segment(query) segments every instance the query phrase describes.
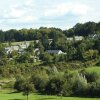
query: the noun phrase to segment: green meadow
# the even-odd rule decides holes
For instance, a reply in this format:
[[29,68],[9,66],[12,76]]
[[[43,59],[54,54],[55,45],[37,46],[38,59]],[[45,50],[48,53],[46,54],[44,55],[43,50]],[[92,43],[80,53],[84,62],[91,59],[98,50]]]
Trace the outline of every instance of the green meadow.
[[[66,97],[54,96],[42,95],[34,93],[35,94],[30,94],[29,96],[29,100],[100,100],[100,98],[86,98],[72,97]],[[0,100],[26,100],[26,96],[25,96],[21,93],[14,93],[10,90],[4,90],[6,91],[2,90],[4,91],[0,91]]]
[[95,73],[100,74],[100,66],[94,66],[96,67],[92,67],[86,68],[86,71],[91,73],[92,72],[97,72]]

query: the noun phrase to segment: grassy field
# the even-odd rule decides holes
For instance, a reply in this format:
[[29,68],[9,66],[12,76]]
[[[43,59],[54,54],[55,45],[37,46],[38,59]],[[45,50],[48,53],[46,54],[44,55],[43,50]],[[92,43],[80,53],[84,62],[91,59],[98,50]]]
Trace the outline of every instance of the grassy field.
[[[19,42],[11,42],[11,46],[12,44],[13,46],[21,44],[34,42],[35,41],[23,41]],[[9,46],[9,42],[5,42],[7,43],[2,43],[4,44],[8,46]]]
[[99,74],[100,74],[100,66],[94,66],[96,67],[92,67],[86,68],[86,71],[92,73],[90,72],[95,72]]
[[[29,100],[100,100],[100,98],[86,98],[72,97],[61,97],[63,98],[56,96],[52,96],[44,95],[34,94],[30,94],[29,96]],[[24,95],[21,93],[12,93],[11,90],[2,90],[4,91],[0,91],[0,100],[26,100],[26,96],[22,96]]]

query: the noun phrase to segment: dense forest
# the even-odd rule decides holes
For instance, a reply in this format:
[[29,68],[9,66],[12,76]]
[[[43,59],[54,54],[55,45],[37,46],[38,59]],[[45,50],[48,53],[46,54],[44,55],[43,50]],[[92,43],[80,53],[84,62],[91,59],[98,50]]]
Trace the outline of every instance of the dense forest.
[[[72,96],[81,96],[88,97],[86,96],[95,97],[100,97],[100,75],[95,72],[90,73],[86,71],[87,66],[88,67],[93,67],[97,66],[100,67],[100,22],[97,23],[93,22],[88,22],[83,24],[77,23],[74,27],[67,30],[63,30],[56,28],[50,28],[42,27],[38,29],[25,29],[17,30],[13,29],[6,31],[4,31],[0,30],[0,78],[14,78],[17,80],[13,82],[12,81],[7,84],[7,87],[13,88],[19,91],[25,91],[23,92],[28,93],[31,91],[39,92],[40,93],[53,95]],[[13,42],[20,42],[22,41],[32,41],[25,51],[24,54],[20,54],[16,51],[10,52],[12,53],[6,54],[3,50],[8,46],[7,43],[9,44],[9,47],[12,46]],[[63,54],[58,55],[56,54],[50,54],[45,50],[60,50],[65,53]],[[78,37],[82,36],[82,39],[77,41],[75,38],[76,36]],[[39,54],[33,51],[37,48],[39,48]],[[34,58],[35,58],[37,57],[40,59],[36,62],[34,62]],[[69,38],[73,38],[70,41]],[[2,88],[4,88],[3,85]]]

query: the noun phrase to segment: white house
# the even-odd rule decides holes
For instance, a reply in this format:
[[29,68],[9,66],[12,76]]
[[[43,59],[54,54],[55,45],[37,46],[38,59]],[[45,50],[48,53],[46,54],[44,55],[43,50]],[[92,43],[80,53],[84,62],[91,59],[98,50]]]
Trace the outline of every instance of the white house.
[[60,50],[46,50],[46,52],[48,52],[50,54],[55,54],[59,55],[62,54],[66,54]]
[[18,51],[19,50],[19,46],[12,46],[10,47],[6,47],[4,51],[6,51],[4,52],[8,54],[11,53],[13,51]]
[[19,50],[19,46],[11,46],[11,48],[14,52],[14,50],[18,51]]
[[5,51],[6,54],[8,54],[12,52],[12,49],[10,47],[6,47],[4,51]]
[[30,43],[26,43],[24,44],[19,44],[18,46],[14,46],[6,47],[4,51],[6,51],[4,52],[8,54],[11,53],[13,51],[18,51],[18,53],[20,53],[24,52],[24,49],[28,48],[29,44]]
[[75,39],[76,41],[80,41],[84,38],[81,36],[75,36],[74,38],[72,37],[66,39],[70,41],[71,41]]

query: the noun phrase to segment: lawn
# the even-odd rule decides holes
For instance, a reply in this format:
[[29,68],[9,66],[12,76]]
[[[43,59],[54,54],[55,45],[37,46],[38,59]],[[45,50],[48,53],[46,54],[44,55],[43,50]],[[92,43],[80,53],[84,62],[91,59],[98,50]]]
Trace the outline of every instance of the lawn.
[[89,72],[95,72],[99,74],[100,74],[100,66],[96,66],[87,68],[86,67],[86,71]]
[[[35,41],[23,41],[19,42],[11,42],[11,46],[12,44],[13,46],[21,44],[34,42]],[[8,46],[9,46],[9,42],[5,42],[7,43],[2,43],[4,44]]]
[[[29,96],[29,100],[100,100],[100,98],[86,98],[72,97],[61,97],[63,98],[56,96],[52,96],[44,95],[34,94],[30,94]],[[2,90],[4,91],[0,91],[0,100],[26,100],[26,96],[23,96],[22,93],[12,93],[10,89],[10,91],[6,90],[7,91]]]

